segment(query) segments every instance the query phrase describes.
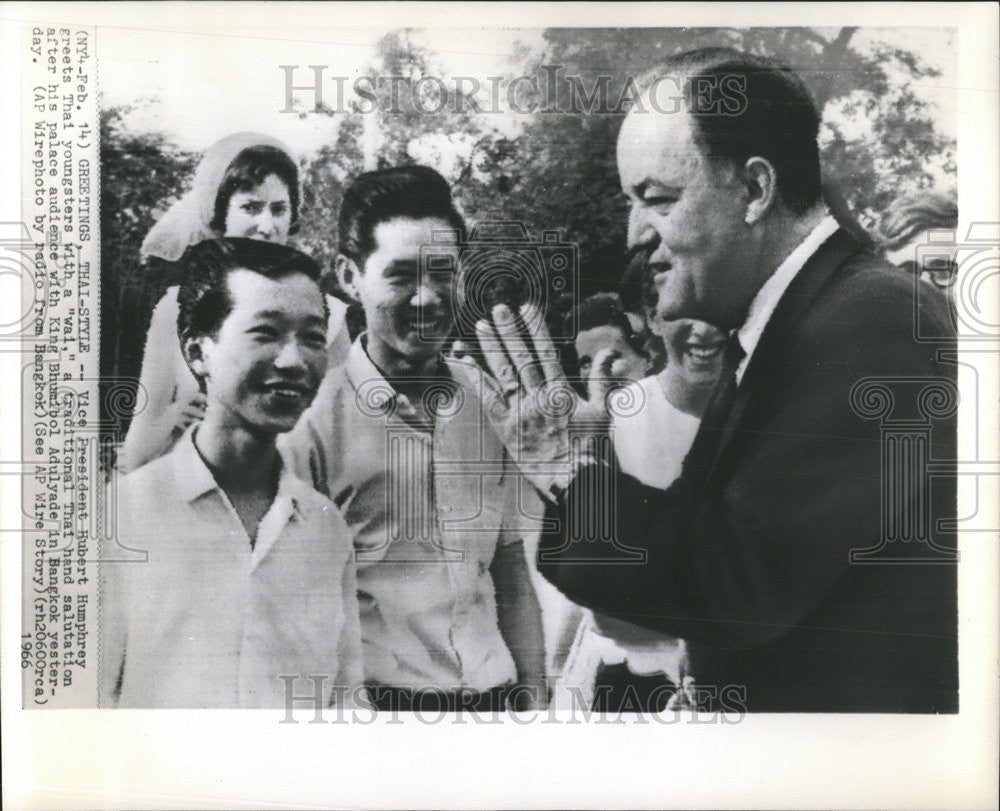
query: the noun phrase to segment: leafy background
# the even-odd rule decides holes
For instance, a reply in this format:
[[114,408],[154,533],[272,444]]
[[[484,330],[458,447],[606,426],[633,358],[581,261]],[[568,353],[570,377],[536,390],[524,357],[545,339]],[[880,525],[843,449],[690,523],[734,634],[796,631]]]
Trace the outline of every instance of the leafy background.
[[[542,113],[520,116],[516,126],[476,109],[477,98],[446,81],[438,85],[398,83],[399,97],[394,107],[382,88],[378,113],[362,113],[357,106],[333,110],[303,105],[298,117],[327,117],[336,124],[328,141],[301,162],[302,195],[301,228],[294,243],[330,269],[336,247],[335,227],[342,190],[349,178],[367,168],[413,163],[433,164],[451,180],[459,205],[472,223],[499,218],[522,221],[532,233],[555,228],[579,248],[582,293],[613,288],[623,267],[626,209],[618,182],[614,149],[620,114]],[[895,43],[857,48],[858,28],[795,28],[545,29],[541,49],[515,48],[508,58],[508,77],[537,74],[556,65],[588,94],[603,83],[609,99],[618,99],[628,81],[663,57],[698,46],[725,45],[781,59],[800,73],[825,113],[821,139],[823,168],[830,195],[866,228],[873,226],[888,203],[902,193],[931,186],[955,188],[955,144],[920,87],[941,77],[941,68]],[[139,262],[141,239],[171,201],[186,190],[199,156],[176,146],[168,132],[130,126],[145,101],[105,106],[101,115],[102,330],[101,349],[102,377],[128,380],[138,377],[145,334],[153,306],[171,281],[171,268]],[[366,70],[368,74],[412,79],[446,75],[418,30],[396,30],[379,39]],[[408,94],[416,87],[448,95],[416,105]]]

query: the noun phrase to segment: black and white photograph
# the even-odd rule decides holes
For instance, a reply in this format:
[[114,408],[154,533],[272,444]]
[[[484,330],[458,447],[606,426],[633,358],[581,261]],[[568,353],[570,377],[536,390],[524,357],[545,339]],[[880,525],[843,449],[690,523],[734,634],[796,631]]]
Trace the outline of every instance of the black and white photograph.
[[[13,205],[0,217],[11,304],[0,325],[5,380],[4,427],[4,530],[4,724],[31,775],[4,792],[13,807],[997,807],[997,409],[1000,277],[996,7],[986,4],[621,4],[365,4],[216,2],[152,4],[5,3],[5,97],[17,100]],[[64,781],[41,770],[42,755],[81,759]]]

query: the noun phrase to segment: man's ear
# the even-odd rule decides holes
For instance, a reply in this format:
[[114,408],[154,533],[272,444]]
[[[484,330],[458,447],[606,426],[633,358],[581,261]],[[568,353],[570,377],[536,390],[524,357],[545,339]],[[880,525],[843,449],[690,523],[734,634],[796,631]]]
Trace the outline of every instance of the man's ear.
[[196,378],[200,381],[204,380],[208,374],[205,362],[204,349],[204,342],[210,339],[206,336],[198,336],[185,339],[182,346],[182,353],[187,364]]
[[745,219],[746,225],[753,225],[759,223],[775,205],[778,196],[777,183],[777,174],[773,165],[764,158],[755,156],[748,159],[743,168],[743,178],[747,191],[747,197]]
[[357,264],[352,260],[342,254],[338,254],[335,263],[335,272],[341,289],[356,301],[360,300],[356,282],[359,271]]

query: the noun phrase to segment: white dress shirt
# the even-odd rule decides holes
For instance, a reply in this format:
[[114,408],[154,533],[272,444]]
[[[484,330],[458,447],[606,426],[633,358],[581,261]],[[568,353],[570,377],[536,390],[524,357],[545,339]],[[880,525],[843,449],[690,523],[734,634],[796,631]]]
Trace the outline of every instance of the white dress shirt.
[[794,278],[825,241],[837,231],[839,227],[835,219],[828,214],[785,259],[763,285],[751,303],[746,320],[738,332],[738,340],[745,354],[735,373],[737,382],[741,382],[742,378],[764,330],[779,302]]
[[636,408],[625,414],[614,415],[612,423],[612,431],[615,453],[621,470],[648,485],[666,490],[680,474],[683,461],[692,445],[700,423],[699,418],[681,411],[668,401],[658,376],[650,376],[630,385]]
[[315,676],[323,677],[324,704],[351,703],[363,681],[354,561],[349,530],[334,505],[283,468],[276,498],[261,521],[253,547],[239,516],[199,455],[190,429],[168,454],[117,481],[118,519],[114,540],[102,547],[100,698],[102,706],[182,708],[284,708],[286,688],[282,675],[296,676],[295,695],[315,695]]

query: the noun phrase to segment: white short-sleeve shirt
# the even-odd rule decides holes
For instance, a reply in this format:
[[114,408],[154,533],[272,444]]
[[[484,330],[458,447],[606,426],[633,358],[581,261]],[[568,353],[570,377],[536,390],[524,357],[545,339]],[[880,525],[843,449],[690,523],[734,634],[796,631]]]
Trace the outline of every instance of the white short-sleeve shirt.
[[428,388],[425,397],[439,400],[434,426],[422,428],[407,417],[415,411],[405,396],[396,392],[368,357],[361,337],[352,346],[345,365],[329,371],[314,401],[295,428],[278,442],[294,471],[339,504],[355,538],[366,679],[373,684],[418,690],[424,688],[486,690],[516,680],[515,663],[498,629],[496,598],[490,568],[497,546],[520,541],[541,518],[541,501],[509,460],[481,405],[478,393],[459,376],[441,378]]
[[322,677],[325,705],[353,696],[363,681],[355,570],[349,530],[334,504],[283,469],[276,498],[260,524],[253,549],[243,524],[197,451],[190,429],[168,454],[118,480],[114,540],[102,545],[100,698],[103,706],[186,708],[283,708],[287,687],[281,676],[296,676],[293,693],[315,695],[313,676]]

